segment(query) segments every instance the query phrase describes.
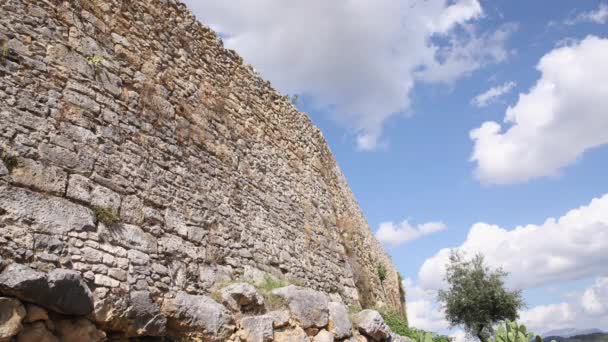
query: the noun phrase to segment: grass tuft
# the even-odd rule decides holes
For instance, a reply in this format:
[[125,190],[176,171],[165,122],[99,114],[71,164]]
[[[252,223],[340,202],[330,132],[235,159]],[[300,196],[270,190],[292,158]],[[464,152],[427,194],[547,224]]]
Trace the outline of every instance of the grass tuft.
[[114,211],[112,209],[99,207],[93,207],[93,210],[96,217],[97,221],[103,223],[107,225],[114,225],[120,222],[120,216]]

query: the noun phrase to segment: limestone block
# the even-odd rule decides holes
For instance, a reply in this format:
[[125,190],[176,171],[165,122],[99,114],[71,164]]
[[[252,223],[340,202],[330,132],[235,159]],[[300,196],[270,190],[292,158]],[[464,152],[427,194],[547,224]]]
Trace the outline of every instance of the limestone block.
[[249,312],[253,312],[262,311],[264,304],[264,299],[253,286],[247,283],[235,283],[223,288],[220,291],[222,303],[230,309],[234,311]]
[[198,332],[204,335],[216,338],[229,335],[230,331],[225,330],[233,323],[229,313],[223,306],[207,296],[191,295],[184,292],[178,292],[175,297],[164,301],[162,306],[161,311],[167,318],[168,327],[177,331],[186,332]]
[[366,309],[352,316],[353,323],[360,333],[376,341],[383,341],[389,337],[391,332],[387,325],[384,322],[383,318],[378,312],[374,310]]
[[120,204],[120,196],[113,191],[95,183],[89,179],[83,176],[76,174],[70,176],[66,197],[75,199],[97,207],[114,210],[114,212],[118,211]]
[[265,342],[273,340],[273,317],[266,315],[260,316],[252,316],[243,318],[239,323],[239,329],[240,327],[239,335],[242,339],[248,342]]
[[51,234],[64,234],[70,231],[81,231],[95,227],[95,221],[93,213],[90,209],[73,203],[64,199],[51,196],[47,196],[19,188],[0,184],[0,206],[6,213],[3,218],[10,218],[18,222],[25,221],[29,223],[30,227],[39,231]]
[[97,327],[90,321],[84,318],[75,318],[73,319],[67,319],[61,320],[56,323],[56,332],[61,342],[81,342],[85,341],[90,342],[98,342],[106,340],[106,334],[102,331],[97,329]]
[[17,335],[16,342],[60,342],[58,338],[49,331],[45,323],[41,321],[38,321],[31,324],[26,324],[21,332]]
[[325,327],[328,323],[329,318],[328,301],[327,295],[317,291],[292,285],[274,290],[271,293],[285,299],[288,303],[289,308],[293,318],[297,320],[305,330],[312,327],[321,328]]
[[89,313],[93,310],[93,299],[90,291],[78,272],[64,269],[55,269],[47,274],[36,271],[26,266],[17,264],[11,264],[4,269],[0,275],[0,292],[12,295],[18,298],[50,309],[57,312],[69,315],[85,315]]
[[26,310],[25,309],[19,300],[12,298],[0,297],[0,341],[5,342],[9,341],[11,337],[16,335],[22,328],[22,321],[26,314]]
[[274,342],[308,342],[309,340],[307,335],[305,331],[300,327],[296,327],[295,329],[280,331],[275,332],[274,337]]
[[326,330],[325,331],[324,329],[318,332],[313,339],[313,342],[334,342],[334,335]]
[[44,165],[33,160],[25,158],[19,158],[17,166],[11,171],[11,181],[16,184],[37,189],[41,191],[63,195],[65,191],[65,187],[67,180],[67,173],[57,167],[50,165]]
[[329,310],[329,331],[333,333],[336,339],[341,339],[346,338],[352,335],[352,325],[350,321],[347,309],[345,305],[341,303],[337,302],[329,302],[328,306]]

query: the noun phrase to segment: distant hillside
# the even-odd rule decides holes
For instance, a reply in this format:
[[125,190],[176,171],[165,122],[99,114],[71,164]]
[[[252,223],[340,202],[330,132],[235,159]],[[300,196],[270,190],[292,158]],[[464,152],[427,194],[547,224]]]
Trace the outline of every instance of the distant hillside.
[[608,333],[599,332],[599,333],[584,334],[568,337],[552,336],[548,336],[544,338],[545,341],[549,341],[554,340],[558,342],[608,342]]
[[602,333],[603,331],[599,329],[593,328],[582,329],[572,328],[565,328],[563,329],[558,329],[549,331],[543,334],[542,337],[545,338],[552,336],[557,337],[567,338],[569,337],[581,335],[585,335],[597,333]]

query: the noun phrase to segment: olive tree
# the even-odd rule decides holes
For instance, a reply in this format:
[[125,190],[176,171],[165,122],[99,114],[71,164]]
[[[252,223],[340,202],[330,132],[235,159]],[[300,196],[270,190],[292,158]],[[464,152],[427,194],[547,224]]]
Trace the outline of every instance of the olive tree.
[[478,337],[481,342],[485,342],[492,332],[493,325],[504,320],[516,320],[518,316],[518,310],[525,306],[519,290],[511,291],[505,288],[504,279],[507,273],[500,269],[493,270],[486,266],[483,255],[479,254],[467,261],[461,253],[452,251],[446,271],[445,279],[448,285],[447,289],[438,291],[438,299],[442,303],[446,318],[452,326],[462,325],[467,333]]

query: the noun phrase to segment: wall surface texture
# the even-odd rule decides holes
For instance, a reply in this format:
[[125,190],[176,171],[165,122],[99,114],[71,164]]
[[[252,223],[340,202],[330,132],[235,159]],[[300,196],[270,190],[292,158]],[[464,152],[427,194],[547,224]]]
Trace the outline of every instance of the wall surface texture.
[[[396,270],[374,237],[318,128],[229,49],[225,49],[215,33],[198,22],[184,5],[174,0],[76,0],[70,1],[4,0],[0,5],[0,154],[0,256],[5,262],[16,262],[45,273],[59,267],[79,271],[95,296],[96,305],[110,305],[118,298],[134,291],[148,291],[157,303],[182,291],[192,294],[206,294],[234,279],[258,279],[266,274],[327,293],[333,299],[369,307],[381,302],[403,311]],[[382,288],[376,270],[381,263],[389,270]]]

